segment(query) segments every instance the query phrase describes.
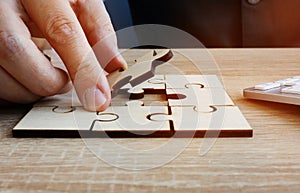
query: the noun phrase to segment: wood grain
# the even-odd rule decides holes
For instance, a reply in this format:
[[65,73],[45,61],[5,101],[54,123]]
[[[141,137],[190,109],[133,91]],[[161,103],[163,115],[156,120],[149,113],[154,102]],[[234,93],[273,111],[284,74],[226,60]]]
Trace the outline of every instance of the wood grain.
[[[201,73],[215,72],[221,75],[227,92],[239,107],[254,130],[254,138],[217,139],[205,155],[201,156],[199,152],[208,139],[193,139],[189,145],[176,157],[170,162],[154,169],[137,171],[124,169],[111,166],[95,156],[81,139],[16,139],[11,137],[11,129],[26,112],[29,107],[0,107],[0,146],[0,190],[14,192],[32,192],[36,191],[55,192],[177,192],[266,192],[298,192],[300,188],[300,111],[298,106],[250,100],[242,97],[242,89],[257,84],[299,75],[300,71],[300,49],[229,49],[187,50],[174,50],[175,54],[169,65],[158,67],[158,72],[162,74],[167,73],[175,74],[179,71],[184,74],[194,74],[198,69],[189,58],[201,66]],[[165,144],[167,139],[115,139],[115,143],[131,148],[146,149],[158,144]],[[148,50],[131,50],[123,52],[125,58],[131,61],[144,54]],[[150,162],[168,156],[168,151],[164,154],[145,157]],[[128,159],[120,155],[117,161]],[[218,65],[218,69],[213,68],[215,60]],[[176,139],[179,144],[182,139]]]

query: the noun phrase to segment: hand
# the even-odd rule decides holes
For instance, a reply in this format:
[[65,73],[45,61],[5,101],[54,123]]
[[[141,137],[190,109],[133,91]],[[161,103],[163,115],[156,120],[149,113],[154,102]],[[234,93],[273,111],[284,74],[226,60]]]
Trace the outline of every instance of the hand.
[[[104,68],[108,73],[120,68],[126,68],[126,63],[118,51],[116,36],[102,0],[6,0],[0,2],[0,95],[0,99],[17,103],[29,103],[37,100],[42,96],[48,96],[66,92],[70,87],[69,77],[72,80],[78,96],[85,108],[92,111],[101,111],[108,107],[110,100],[110,90],[105,75]],[[61,57],[68,71],[68,73],[53,66],[47,59],[33,42],[32,37],[45,37],[51,45]],[[94,53],[91,47],[96,48]]]

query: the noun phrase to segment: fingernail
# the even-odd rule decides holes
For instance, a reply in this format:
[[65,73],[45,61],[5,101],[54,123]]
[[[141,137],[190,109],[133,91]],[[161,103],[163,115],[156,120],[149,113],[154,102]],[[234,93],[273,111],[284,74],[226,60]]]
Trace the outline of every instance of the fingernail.
[[124,71],[125,70],[127,69],[127,63],[125,59],[124,59],[122,55],[119,54],[117,57],[117,58],[120,62],[121,63],[124,65],[122,67]]
[[97,109],[105,104],[107,100],[103,93],[98,89],[96,88],[90,88],[85,91],[83,104],[85,108],[92,111],[96,111]]

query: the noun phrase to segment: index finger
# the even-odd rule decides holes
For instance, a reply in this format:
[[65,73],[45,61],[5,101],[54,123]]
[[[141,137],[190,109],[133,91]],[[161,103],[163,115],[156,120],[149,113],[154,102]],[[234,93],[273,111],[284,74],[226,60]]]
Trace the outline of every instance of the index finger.
[[70,76],[74,84],[77,93],[80,100],[86,109],[94,111],[96,110],[100,111],[105,109],[110,104],[110,91],[104,71],[99,64],[80,25],[74,12],[67,0],[58,1],[30,0],[23,0],[23,4],[29,15],[52,46],[60,56],[67,68]]
[[90,44],[93,48],[95,54],[98,60],[102,66],[106,71],[110,73],[119,69],[126,69],[127,67],[126,61],[123,58],[118,49],[116,33],[115,32],[108,13],[106,9],[102,0],[85,0],[83,1],[72,1],[71,6],[72,6],[83,29]]

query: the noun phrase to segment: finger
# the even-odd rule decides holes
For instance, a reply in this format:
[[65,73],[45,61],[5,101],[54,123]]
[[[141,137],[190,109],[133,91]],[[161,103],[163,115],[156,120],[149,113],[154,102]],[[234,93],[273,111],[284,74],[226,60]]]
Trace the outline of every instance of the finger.
[[44,38],[43,34],[41,32],[34,22],[28,17],[27,13],[25,13],[21,16],[23,16],[22,19],[25,24],[29,30],[32,37],[40,38]]
[[26,104],[34,102],[40,98],[40,97],[34,94],[27,89],[23,86],[6,72],[3,68],[0,67],[0,79],[1,77],[0,86],[0,93],[1,99],[11,102],[15,103],[19,103]]
[[120,68],[124,69],[128,68],[126,62],[122,56],[119,52],[118,48],[116,35],[112,26],[110,18],[105,8],[103,1],[99,0],[88,0],[84,1],[75,1],[71,4],[73,8],[76,13],[90,44],[92,45],[97,58],[104,69],[108,72],[112,72]]
[[91,48],[79,23],[75,14],[68,1],[52,1],[30,0],[22,0],[23,4],[32,20],[36,23],[38,27],[52,46],[55,49],[62,59],[68,70],[70,76],[73,81],[78,96],[86,109],[95,111],[96,110],[104,110],[110,104],[110,90],[103,70],[99,64],[96,57],[95,57]]
[[[28,28],[30,32],[31,36],[40,38],[44,38],[42,34],[35,24],[30,18],[26,12],[20,0],[10,0],[8,1],[0,1],[0,5],[1,7],[4,12],[4,13],[8,10],[4,8],[9,8],[15,15],[19,15]],[[2,11],[1,13],[3,13]]]
[[33,42],[31,38],[30,34],[22,20],[18,16],[10,7],[5,4],[1,4],[0,9],[1,16],[0,19],[0,64],[10,75],[34,94],[42,96],[47,96],[55,94],[61,90],[68,82],[68,77],[66,73],[60,69],[54,68]]

